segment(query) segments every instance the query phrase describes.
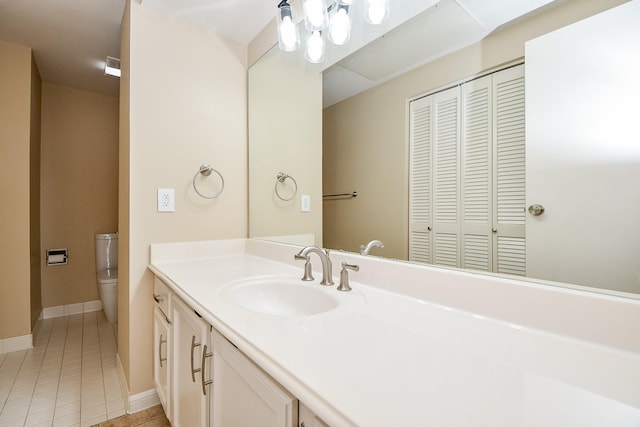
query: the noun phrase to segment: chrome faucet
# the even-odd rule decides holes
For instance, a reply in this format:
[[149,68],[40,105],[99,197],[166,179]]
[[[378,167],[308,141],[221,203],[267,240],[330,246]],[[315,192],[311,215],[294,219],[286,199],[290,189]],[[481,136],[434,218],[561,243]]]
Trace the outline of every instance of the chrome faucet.
[[329,250],[323,250],[314,246],[306,246],[298,253],[293,257],[297,260],[305,260],[305,275],[302,280],[309,280],[310,273],[308,274],[309,257],[310,253],[316,253],[320,258],[322,265],[322,270],[323,276],[320,284],[329,286],[334,284],[332,277],[332,263],[329,256]]
[[370,250],[374,247],[383,248],[384,248],[384,243],[379,240],[371,240],[366,246],[362,245],[360,247],[360,254],[363,255],[368,255]]

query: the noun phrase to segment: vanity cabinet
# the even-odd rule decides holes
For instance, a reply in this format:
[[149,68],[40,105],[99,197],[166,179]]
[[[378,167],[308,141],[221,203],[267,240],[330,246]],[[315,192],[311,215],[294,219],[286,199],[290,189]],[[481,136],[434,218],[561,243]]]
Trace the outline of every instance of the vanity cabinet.
[[173,303],[173,350],[172,373],[172,417],[171,422],[174,427],[191,427],[198,426],[205,427],[209,426],[209,378],[211,378],[211,326],[195,311],[177,298]]
[[233,345],[214,329],[212,334],[214,351],[214,375],[212,405],[212,427],[245,426],[278,427],[294,427],[298,420],[298,400],[259,368]]
[[279,427],[328,427],[294,396],[273,379],[221,334],[217,331],[191,307],[175,295],[168,286],[156,277],[154,287],[154,363],[153,367],[155,387],[168,419],[173,427],[218,427],[241,426]]
[[318,417],[307,407],[301,402],[299,404],[299,412],[298,427],[329,427],[329,425],[327,424]]
[[153,354],[154,362],[154,382],[157,393],[166,415],[170,421],[172,415],[171,398],[171,390],[172,342],[171,302],[172,296],[168,287],[159,279],[155,277],[153,296],[155,302],[154,311],[153,332],[154,342],[153,340],[154,350]]
[[170,343],[171,341],[171,328],[165,316],[157,306],[154,310],[154,381],[157,393],[166,415],[168,419],[171,419],[170,393],[171,385],[171,374],[170,369],[172,360]]

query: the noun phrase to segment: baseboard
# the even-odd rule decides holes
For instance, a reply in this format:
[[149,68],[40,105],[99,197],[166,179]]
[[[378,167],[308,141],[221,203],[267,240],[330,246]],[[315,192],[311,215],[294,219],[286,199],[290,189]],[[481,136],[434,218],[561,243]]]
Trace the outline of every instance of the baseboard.
[[125,402],[125,409],[127,414],[133,414],[155,406],[161,403],[155,389],[153,389],[133,395],[130,394],[128,389],[127,382],[119,355],[116,356],[116,361],[118,376]]
[[126,378],[119,354],[118,352],[116,355],[116,369],[121,389],[125,404],[125,410],[128,415],[130,412],[130,408],[129,399],[130,395],[128,387]]
[[100,300],[90,301],[81,303],[64,305],[57,306],[44,308],[41,315],[43,319],[47,319],[69,315],[98,311],[102,309],[102,305]]
[[153,407],[161,403],[155,389],[153,389],[134,395],[130,395],[128,401],[129,409],[128,413],[131,414]]
[[0,354],[29,349],[33,347],[33,337],[32,333],[27,335],[19,336],[10,338],[0,339]]

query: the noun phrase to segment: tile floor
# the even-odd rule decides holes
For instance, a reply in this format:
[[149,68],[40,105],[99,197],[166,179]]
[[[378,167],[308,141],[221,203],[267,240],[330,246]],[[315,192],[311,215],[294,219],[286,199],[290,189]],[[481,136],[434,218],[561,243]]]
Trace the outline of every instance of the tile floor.
[[37,426],[59,427],[90,426],[125,414],[125,405],[116,370],[116,342],[113,325],[108,323],[102,311],[98,311],[43,320],[37,326],[32,349],[3,354],[0,354],[0,427]]

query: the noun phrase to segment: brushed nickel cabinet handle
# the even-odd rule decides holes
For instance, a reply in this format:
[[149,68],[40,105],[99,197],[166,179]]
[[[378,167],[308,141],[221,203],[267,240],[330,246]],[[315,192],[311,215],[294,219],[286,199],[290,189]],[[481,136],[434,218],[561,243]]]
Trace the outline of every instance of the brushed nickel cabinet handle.
[[159,362],[161,369],[163,366],[163,362],[167,360],[167,357],[163,358],[161,352],[162,344],[167,342],[167,340],[163,338],[163,336],[161,333],[160,338],[160,339],[158,347]]
[[206,390],[206,386],[212,383],[212,380],[209,380],[205,381],[205,365],[206,359],[213,356],[212,352],[207,353],[207,345],[204,345],[203,350],[201,364],[201,374],[202,392],[205,397],[207,395]]
[[195,382],[195,373],[200,372],[201,368],[194,368],[194,350],[195,348],[200,346],[201,344],[195,342],[196,337],[194,334],[192,337],[191,350],[190,355],[191,353],[190,361],[191,359],[191,370],[192,382]]

